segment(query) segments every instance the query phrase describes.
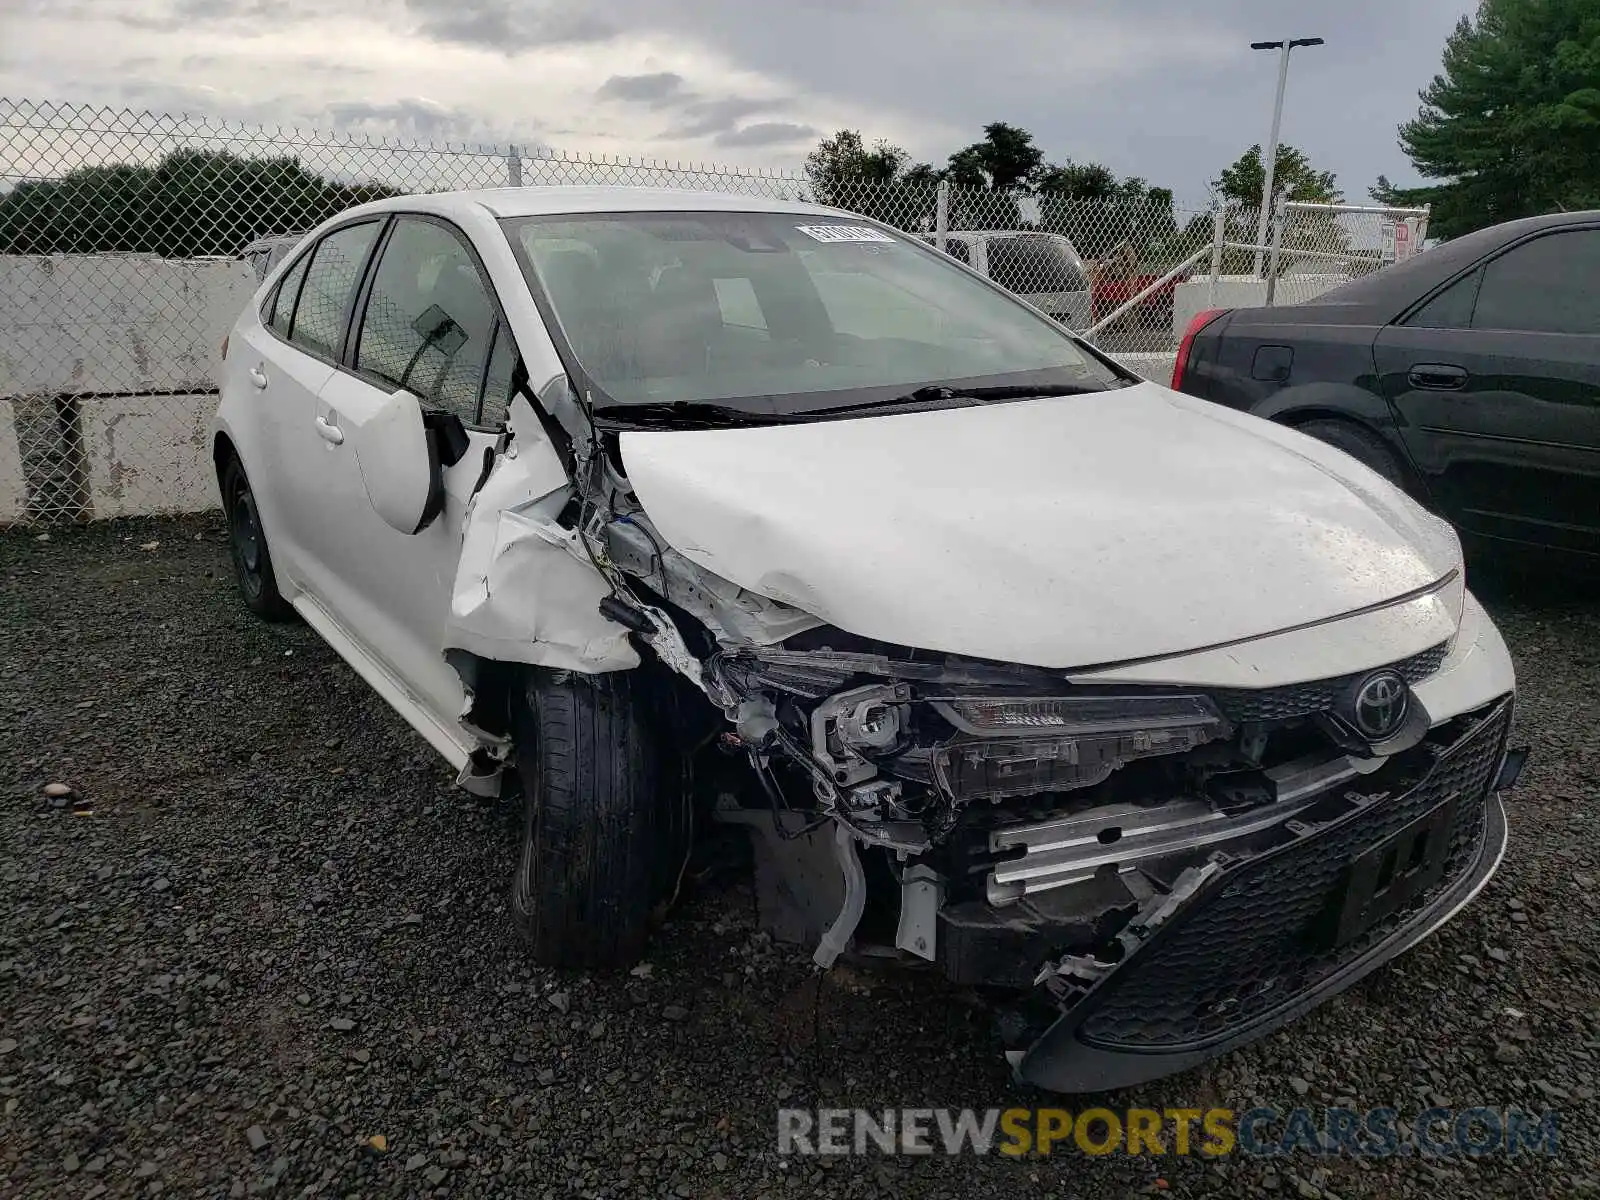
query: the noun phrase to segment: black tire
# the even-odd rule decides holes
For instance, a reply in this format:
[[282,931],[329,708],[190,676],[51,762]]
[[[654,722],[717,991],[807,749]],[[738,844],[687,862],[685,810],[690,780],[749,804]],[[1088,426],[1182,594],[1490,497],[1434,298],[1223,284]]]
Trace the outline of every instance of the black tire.
[[538,963],[556,967],[607,968],[632,966],[644,953],[651,913],[662,878],[662,835],[669,833],[662,809],[660,756],[657,741],[642,709],[635,671],[588,676],[575,673],[534,673],[515,712],[516,762],[524,800],[522,844],[512,884],[510,908],[520,938]]
[[251,488],[242,466],[236,457],[230,457],[221,472],[220,487],[229,534],[229,547],[239,589],[246,606],[252,613],[269,622],[288,622],[296,617],[295,609],[279,594],[267,541]]
[[1342,450],[1362,463],[1399,488],[1409,491],[1408,480],[1400,461],[1378,436],[1359,426],[1349,422],[1336,420],[1313,420],[1297,427],[1301,432]]

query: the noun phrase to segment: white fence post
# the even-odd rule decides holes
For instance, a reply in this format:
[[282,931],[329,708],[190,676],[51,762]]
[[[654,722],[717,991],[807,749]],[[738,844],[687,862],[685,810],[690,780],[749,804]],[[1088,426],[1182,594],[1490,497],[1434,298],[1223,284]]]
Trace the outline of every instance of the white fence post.
[[1207,298],[1207,308],[1212,307],[1215,303],[1216,289],[1221,272],[1224,244],[1226,240],[1226,209],[1224,203],[1218,199],[1213,205],[1212,251]]
[[522,160],[517,146],[511,145],[508,149],[506,164],[507,170],[507,187],[521,187],[523,183],[522,170]]
[[1269,307],[1274,304],[1277,278],[1280,266],[1282,240],[1288,213],[1289,204],[1284,197],[1280,196],[1276,204],[1276,210],[1273,216],[1272,237],[1266,285],[1265,305]]
[[941,252],[946,252],[949,214],[949,186],[947,180],[940,179],[937,186],[935,223],[936,247]]

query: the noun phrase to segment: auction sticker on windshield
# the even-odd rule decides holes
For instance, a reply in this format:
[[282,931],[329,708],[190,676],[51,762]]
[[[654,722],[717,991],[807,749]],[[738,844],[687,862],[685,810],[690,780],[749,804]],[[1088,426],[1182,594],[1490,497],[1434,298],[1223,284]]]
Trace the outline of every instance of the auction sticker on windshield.
[[837,224],[829,225],[797,226],[798,231],[819,242],[829,243],[844,242],[870,242],[893,243],[894,239],[888,235],[867,226]]

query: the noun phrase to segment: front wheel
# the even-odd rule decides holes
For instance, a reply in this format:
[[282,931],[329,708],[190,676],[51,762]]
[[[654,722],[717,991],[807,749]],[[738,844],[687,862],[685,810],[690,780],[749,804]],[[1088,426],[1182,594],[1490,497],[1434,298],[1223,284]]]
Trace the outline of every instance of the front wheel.
[[516,763],[523,794],[523,836],[512,885],[511,912],[521,939],[538,962],[557,967],[608,968],[632,965],[642,956],[661,872],[660,856],[671,839],[663,814],[659,746],[639,702],[637,672],[625,671],[592,676],[568,672],[531,674],[515,716]]

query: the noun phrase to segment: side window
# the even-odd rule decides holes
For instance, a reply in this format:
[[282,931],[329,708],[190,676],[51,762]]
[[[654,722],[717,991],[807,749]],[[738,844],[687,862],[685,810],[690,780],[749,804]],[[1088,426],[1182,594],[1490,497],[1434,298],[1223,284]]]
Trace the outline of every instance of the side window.
[[496,327],[486,375],[481,411],[477,424],[492,428],[498,428],[505,420],[507,408],[512,398],[512,377],[517,358],[517,350],[506,325],[502,321]]
[[315,246],[294,313],[289,336],[292,342],[324,357],[338,355],[342,339],[344,318],[350,299],[379,228],[379,222],[372,221],[346,227],[328,234]]
[[428,404],[455,413],[466,423],[477,424],[478,400],[498,314],[472,257],[457,236],[440,224],[416,218],[399,219],[379,260],[360,328],[356,362],[357,370],[385,386],[409,389]]
[[1441,329],[1466,329],[1471,327],[1474,307],[1483,275],[1481,268],[1452,284],[1434,297],[1404,322],[1405,326]]
[[1486,263],[1472,321],[1472,328],[1571,334],[1600,334],[1600,230],[1575,230],[1544,235],[1520,245]]
[[286,339],[290,336],[294,309],[310,259],[309,253],[303,257],[285,273],[274,294],[272,307],[267,322],[273,330]]

